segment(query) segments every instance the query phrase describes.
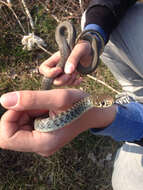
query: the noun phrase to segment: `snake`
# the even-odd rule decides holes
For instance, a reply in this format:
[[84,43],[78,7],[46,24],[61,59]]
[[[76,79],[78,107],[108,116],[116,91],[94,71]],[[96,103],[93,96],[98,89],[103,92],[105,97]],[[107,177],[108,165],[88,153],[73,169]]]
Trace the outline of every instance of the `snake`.
[[[74,25],[67,21],[63,21],[65,22],[62,22],[57,26],[55,34],[55,38],[58,45],[61,57],[60,60],[56,66],[61,68],[64,69],[65,64],[74,46],[81,40],[89,41],[89,42],[91,45],[91,52],[92,58],[91,63],[88,67],[84,67],[80,62],[77,64],[77,68],[76,68],[79,73],[83,75],[89,74],[96,70],[97,67],[100,61],[99,60],[99,56],[97,55],[101,54],[104,48],[104,41],[100,34],[97,32],[93,30],[87,30],[80,33],[76,39],[76,31]],[[40,87],[44,90],[50,90],[52,87],[53,82],[54,78],[43,77],[42,83],[42,87]],[[95,34],[100,38],[101,42],[102,43],[100,52],[98,52],[99,47],[98,49],[97,41],[94,35]],[[67,33],[67,37],[66,39],[66,35]]]
[[[91,73],[96,70],[97,67],[100,61],[98,55],[102,53],[104,47],[104,43],[103,39],[98,32],[92,31],[94,30],[89,30],[82,32],[76,38],[76,31],[74,25],[67,21],[64,21],[57,26],[55,34],[55,38],[58,45],[61,57],[61,58],[56,67],[61,67],[64,71],[64,68],[66,61],[75,45],[80,41],[78,40],[84,40],[88,41],[91,45],[91,51],[92,57],[91,64],[87,67],[85,67],[79,62],[77,66],[77,70],[80,74],[85,75]],[[80,100],[67,110],[57,115],[53,118],[51,118],[47,115],[37,118],[34,121],[34,129],[40,132],[51,132],[60,129],[79,118],[83,114],[94,105],[93,101],[90,95],[87,97]],[[43,90],[50,90],[52,87],[52,83],[53,85],[54,78],[43,77],[41,88]],[[97,41],[94,34],[100,38],[102,43],[100,52],[99,53],[98,48]]]
[[95,100],[94,96],[90,95],[89,95],[86,97],[81,99],[77,102],[70,108],[58,114],[53,118],[48,117],[48,115],[45,115],[36,119],[34,123],[34,129],[40,132],[50,132],[55,131],[66,126],[67,126],[79,118],[86,112],[90,109],[95,106],[98,107],[107,107],[112,105],[113,103],[113,98],[109,97],[105,97],[107,98],[107,101],[105,101],[105,99],[98,101],[97,97]]

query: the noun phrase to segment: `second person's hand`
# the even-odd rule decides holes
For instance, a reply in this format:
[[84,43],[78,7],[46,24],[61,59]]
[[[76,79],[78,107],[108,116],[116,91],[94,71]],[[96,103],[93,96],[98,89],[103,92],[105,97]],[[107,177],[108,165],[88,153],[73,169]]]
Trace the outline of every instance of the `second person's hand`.
[[60,52],[57,52],[50,57],[50,58],[43,62],[39,68],[40,73],[49,78],[54,78],[53,84],[56,86],[61,86],[65,85],[70,86],[76,86],[80,84],[82,80],[82,78],[76,70],[77,65],[79,62],[86,67],[87,65],[88,67],[91,61],[91,46],[89,42],[87,41],[80,41],[74,48],[71,53],[65,65],[64,72],[60,67],[56,67],[60,59]]

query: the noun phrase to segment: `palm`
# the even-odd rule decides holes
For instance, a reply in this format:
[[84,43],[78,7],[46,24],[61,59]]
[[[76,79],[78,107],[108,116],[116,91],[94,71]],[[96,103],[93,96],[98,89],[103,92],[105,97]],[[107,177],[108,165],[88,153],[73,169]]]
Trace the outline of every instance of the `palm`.
[[[51,116],[50,117],[63,111],[70,107],[76,102],[86,95],[86,94],[79,90],[71,89],[55,89],[47,92],[43,91],[39,91],[35,92],[31,91],[25,92],[21,92],[21,96],[20,101],[18,107],[20,108],[15,108],[15,110],[8,110],[2,117],[0,123],[0,147],[7,149],[19,151],[30,152],[36,152],[36,153],[48,156],[56,151],[66,143],[73,139],[79,132],[78,127],[72,124],[70,127],[65,127],[61,129],[52,132],[46,133],[42,133],[34,130],[33,124],[34,118],[47,113]],[[21,97],[25,95],[24,99]],[[59,96],[56,95],[59,94]],[[31,102],[32,99],[32,104]]]

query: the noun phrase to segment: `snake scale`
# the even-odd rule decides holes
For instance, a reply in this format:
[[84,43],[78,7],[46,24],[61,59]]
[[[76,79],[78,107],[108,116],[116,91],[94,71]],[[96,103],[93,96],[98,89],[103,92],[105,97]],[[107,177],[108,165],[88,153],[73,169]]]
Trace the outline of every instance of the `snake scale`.
[[[61,68],[64,69],[65,63],[73,48],[76,43],[80,40],[85,40],[90,42],[92,51],[92,59],[91,64],[87,67],[85,67],[79,63],[78,62],[77,71],[82,74],[88,74],[94,72],[97,67],[99,63],[99,58],[98,54],[102,54],[101,53],[104,47],[104,42],[102,38],[97,32],[93,31],[89,31],[83,32],[76,38],[76,32],[74,27],[70,22],[66,21],[64,21],[57,26],[55,34],[55,38],[60,50],[61,58],[59,62],[56,66]],[[49,132],[54,131],[65,126],[81,116],[82,114],[95,105],[92,100],[91,96],[89,96],[85,98],[74,104],[71,108],[66,111],[59,114],[53,118],[48,117],[48,114],[47,116],[43,116],[35,119],[34,124],[34,129],[41,132]],[[43,77],[42,85],[42,89],[44,90],[48,90],[52,88],[52,85],[54,78],[51,78]],[[95,38],[94,33],[101,39],[102,47],[100,52],[98,52],[97,42]]]

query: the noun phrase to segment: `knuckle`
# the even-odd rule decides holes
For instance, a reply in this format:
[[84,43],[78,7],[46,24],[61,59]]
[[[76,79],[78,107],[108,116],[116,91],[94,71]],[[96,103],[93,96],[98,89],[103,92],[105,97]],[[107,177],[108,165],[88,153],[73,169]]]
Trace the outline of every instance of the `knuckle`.
[[57,81],[56,78],[53,82],[54,85],[57,86],[62,86],[67,84],[67,81],[61,79],[61,80],[58,79]]
[[58,86],[63,85],[64,85],[65,81],[65,76],[63,75],[59,77],[58,77],[53,81],[54,85]]
[[7,150],[9,148],[8,145],[7,141],[3,140],[0,144],[0,148],[4,150]]
[[39,67],[39,72],[44,75],[48,73],[48,68],[49,70],[48,66],[42,65]]
[[51,68],[46,67],[42,68],[41,69],[39,68],[40,73],[47,77],[52,78],[50,77],[55,77],[56,73],[57,72],[53,69],[55,68]]

